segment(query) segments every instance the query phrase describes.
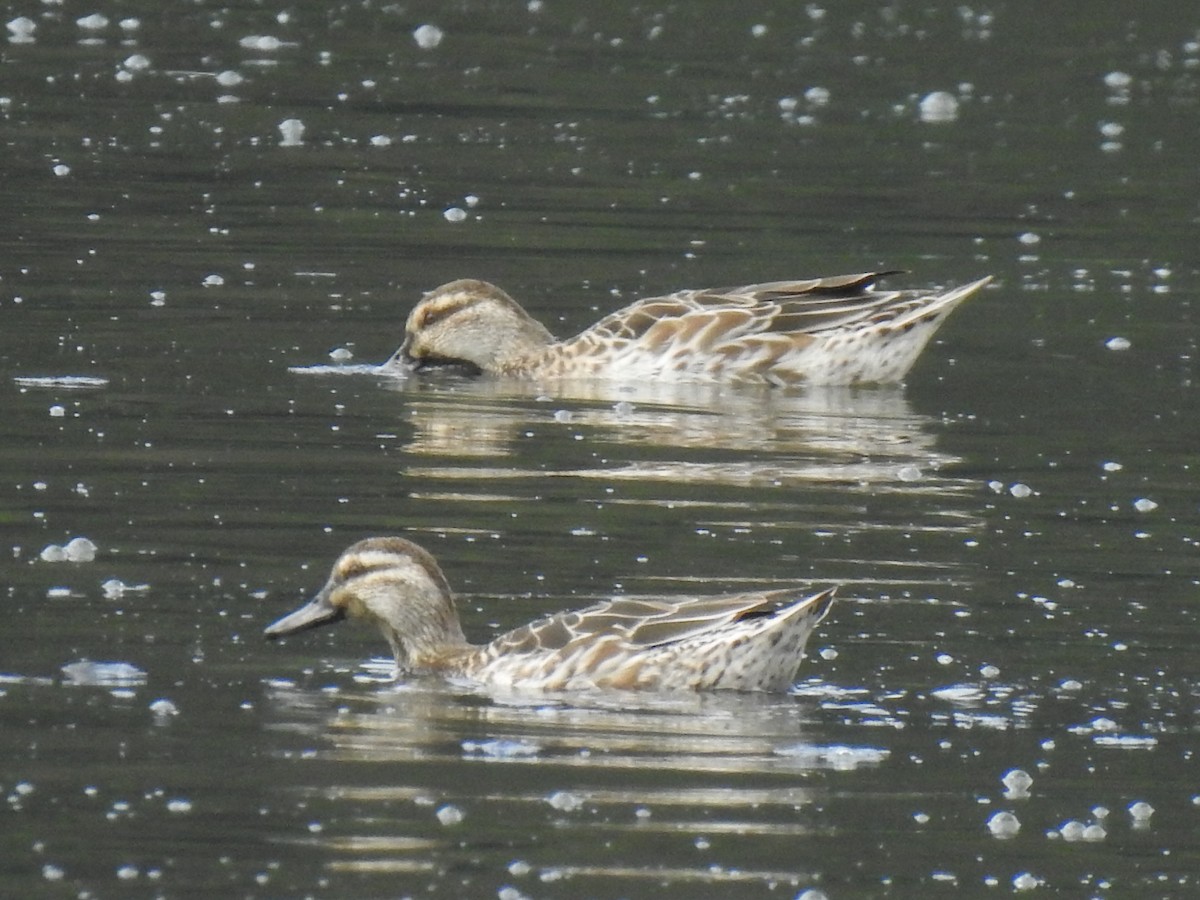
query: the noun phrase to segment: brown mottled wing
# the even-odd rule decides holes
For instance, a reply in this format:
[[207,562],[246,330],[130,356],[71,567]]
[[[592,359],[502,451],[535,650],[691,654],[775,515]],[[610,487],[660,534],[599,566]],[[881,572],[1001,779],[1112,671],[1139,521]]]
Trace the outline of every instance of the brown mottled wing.
[[674,601],[628,598],[620,598],[603,602],[581,610],[555,614],[500,636],[492,642],[491,647],[506,654],[560,649],[578,640],[592,641],[613,634],[634,647],[656,646],[704,636],[745,618],[771,615],[782,608],[803,598],[803,593],[787,589],[708,598]]
[[668,296],[639,301],[602,319],[585,333],[596,340],[659,342],[694,342],[700,348],[716,340],[729,341],[748,334],[794,335],[841,327],[879,314],[904,297],[904,292],[874,292],[873,287],[877,279],[895,272],[878,272],[796,281],[781,281],[727,288],[677,292]]

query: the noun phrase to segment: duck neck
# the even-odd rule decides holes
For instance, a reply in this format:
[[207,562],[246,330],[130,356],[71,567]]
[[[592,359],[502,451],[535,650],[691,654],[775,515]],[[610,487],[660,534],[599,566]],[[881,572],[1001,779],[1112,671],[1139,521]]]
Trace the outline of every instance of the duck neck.
[[518,372],[556,343],[554,336],[540,323],[526,314],[521,320],[516,320],[497,344],[498,350],[487,369],[494,374],[513,374]]
[[458,658],[474,650],[474,646],[468,642],[455,615],[451,613],[450,618],[409,623],[402,633],[391,627],[384,627],[384,635],[392,649],[397,668],[401,670],[427,670],[444,668]]

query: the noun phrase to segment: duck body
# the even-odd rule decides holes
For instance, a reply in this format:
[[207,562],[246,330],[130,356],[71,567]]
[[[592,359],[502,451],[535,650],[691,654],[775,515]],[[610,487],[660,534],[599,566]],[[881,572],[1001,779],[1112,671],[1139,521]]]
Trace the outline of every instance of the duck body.
[[673,600],[618,598],[575,611],[553,614],[479,645],[468,643],[460,627],[449,585],[430,553],[401,537],[364,539],[348,548],[337,561],[326,585],[310,603],[266,628],[267,638],[283,637],[347,617],[363,619],[377,625],[392,648],[398,672],[429,673],[465,678],[498,687],[558,691],[605,689],[784,691],[793,684],[809,635],[828,612],[835,592],[831,589],[808,596],[789,590],[754,592],[719,597]]
[[560,341],[502,290],[484,281],[464,279],[448,283],[427,294],[409,314],[403,345],[382,368],[407,371],[454,364],[482,374],[526,378],[591,378],[833,385],[902,381],[939,326],[958,305],[990,281],[990,277],[942,292],[875,290],[876,281],[891,271],[706,290],[688,290],[640,301],[611,314],[574,337]]

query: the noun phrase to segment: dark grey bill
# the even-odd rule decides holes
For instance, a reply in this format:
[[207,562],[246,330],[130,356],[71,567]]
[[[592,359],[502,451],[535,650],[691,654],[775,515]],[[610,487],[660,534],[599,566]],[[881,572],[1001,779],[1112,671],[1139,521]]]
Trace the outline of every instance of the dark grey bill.
[[271,640],[305,631],[310,629],[337,622],[345,617],[344,610],[329,603],[324,591],[306,605],[271,624],[264,631],[265,636]]

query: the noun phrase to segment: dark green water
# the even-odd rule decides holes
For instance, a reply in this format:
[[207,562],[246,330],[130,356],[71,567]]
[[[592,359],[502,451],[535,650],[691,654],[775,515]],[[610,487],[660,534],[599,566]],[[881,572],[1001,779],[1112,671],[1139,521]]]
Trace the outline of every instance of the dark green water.
[[[76,24],[92,9],[10,4],[5,35],[33,34],[0,46],[0,526],[5,554],[0,641],[0,893],[6,896],[473,897],[948,897],[1024,893],[1087,897],[1193,897],[1200,867],[1196,642],[1200,539],[1196,410],[1196,136],[1200,113],[1200,21],[1190,3],[1061,5],[696,3],[655,6],[535,3],[223,5],[108,2],[100,29]],[[547,396],[513,385],[292,372],[348,348],[355,364],[383,361],[398,344],[404,315],[423,290],[465,275],[497,281],[563,336],[641,294],[878,268],[907,268],[893,286],[944,286],[992,273],[997,281],[953,316],[903,388],[794,392],[625,386]],[[461,595],[465,629],[476,641],[552,611],[618,593],[675,595],[797,583],[843,587],[787,697],[511,697],[431,682],[389,684],[378,636],[350,625],[267,646],[260,630],[316,589],[345,545],[384,532],[405,534],[432,549]],[[45,562],[41,552],[81,535],[98,546],[91,562]],[[922,121],[920,101],[941,90],[959,100],[949,122]],[[1027,797],[1008,793],[1001,779],[1014,768],[1033,776]],[[279,123],[302,120],[302,144],[283,146]],[[433,22],[441,43],[422,50],[412,31]]]

